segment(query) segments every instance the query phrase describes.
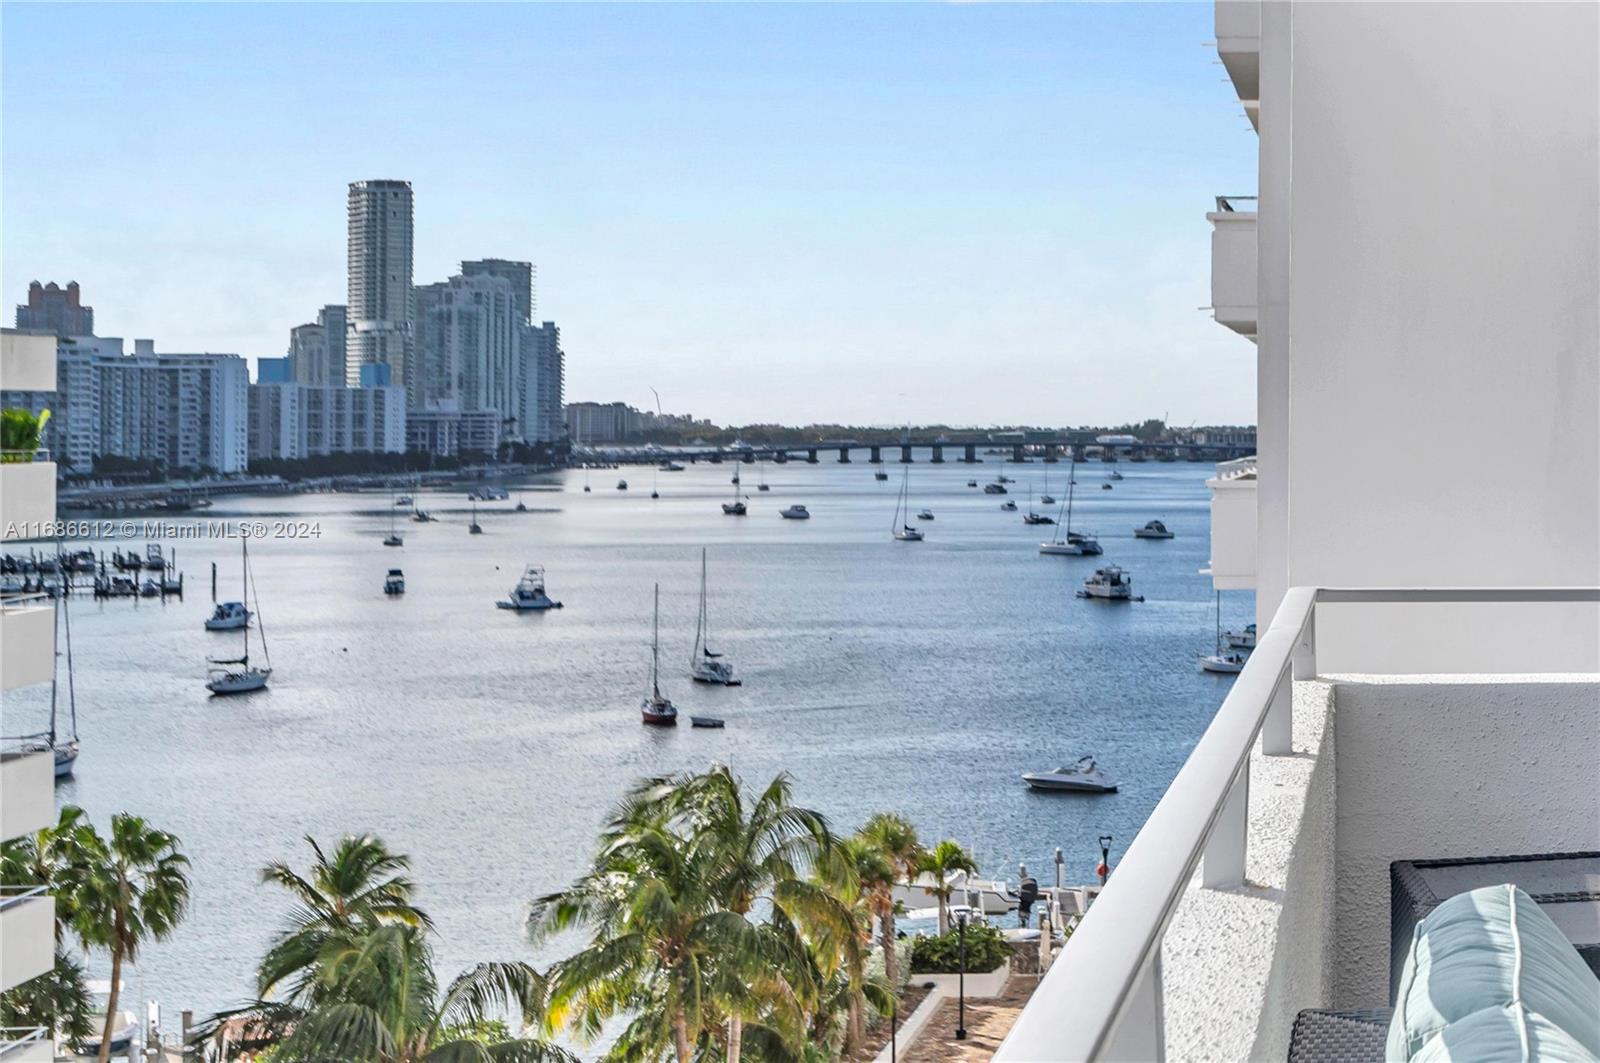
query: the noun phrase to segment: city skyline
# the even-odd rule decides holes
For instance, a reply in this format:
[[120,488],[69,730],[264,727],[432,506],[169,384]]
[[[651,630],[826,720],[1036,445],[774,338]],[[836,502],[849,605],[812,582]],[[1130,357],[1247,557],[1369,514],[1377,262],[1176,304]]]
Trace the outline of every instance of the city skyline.
[[[317,63],[359,18],[351,9],[318,8],[327,46],[310,39],[282,71],[252,42],[274,40],[293,13],[257,8],[6,10],[6,246],[0,285],[17,292],[34,279],[78,280],[98,301],[102,334],[155,335],[181,349],[237,350],[251,360],[283,355],[288,330],[345,292],[345,185],[376,177],[410,181],[416,193],[415,280],[445,280],[460,261],[498,255],[538,266],[541,310],[560,321],[571,356],[567,393],[650,405],[653,385],[667,405],[725,422],[771,421],[1070,423],[1132,420],[1169,411],[1174,423],[1253,421],[1253,347],[1210,326],[1204,257],[1209,235],[1195,187],[1254,191],[1248,140],[1215,134],[1245,122],[1203,48],[1211,33],[1208,9],[722,9],[378,8],[359,13],[373,40],[349,63]],[[397,110],[381,91],[402,30],[438,42],[436,69],[407,85],[416,105]],[[132,165],[63,171],[54,162],[69,127]],[[61,71],[115,50],[121,58],[90,91],[63,81]],[[179,52],[229,55],[228,84],[169,61]],[[542,75],[526,80],[515,60],[526,42],[538,41]],[[190,98],[187,78],[207,80],[205,98]],[[338,122],[316,123],[317,109],[338,106]]]

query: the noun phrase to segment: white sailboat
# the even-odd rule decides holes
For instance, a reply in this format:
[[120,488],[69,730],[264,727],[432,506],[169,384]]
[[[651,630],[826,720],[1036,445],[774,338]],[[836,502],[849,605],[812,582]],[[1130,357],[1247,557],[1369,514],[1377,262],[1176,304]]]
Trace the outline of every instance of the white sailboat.
[[770,491],[769,485],[765,482],[764,475],[764,461],[758,467],[758,483],[757,488],[758,492],[766,492]]
[[677,711],[672,702],[661,694],[659,686],[659,583],[655,587],[655,599],[653,628],[651,677],[650,692],[641,703],[642,722],[647,725],[660,726],[675,726],[677,722]]
[[910,525],[908,521],[909,515],[908,491],[909,485],[909,464],[902,466],[903,470],[902,486],[898,495],[893,524],[893,538],[898,541],[918,542],[924,539],[924,533]]
[[64,591],[57,600],[57,614],[65,628],[66,642],[69,731],[64,735],[59,728],[58,704],[60,651],[56,652],[52,670],[49,727],[47,732],[21,737],[21,751],[29,753],[49,751],[53,755],[54,777],[58,779],[72,776],[80,748],[77,729],[74,676],[69,608],[70,594]]
[[[263,623],[259,615],[260,608],[258,595],[251,594],[255,599],[258,626],[261,634],[262,654],[266,666],[252,667],[249,660],[249,625],[243,626],[243,648],[240,659],[209,659],[207,688],[217,695],[227,695],[264,689],[271,674],[270,657],[267,647]],[[247,593],[254,591],[250,573],[246,540],[241,542],[242,560],[242,584]]]
[[1220,590],[1216,594],[1216,628],[1214,653],[1207,655],[1197,655],[1197,662],[1203,671],[1224,674],[1233,674],[1242,671],[1246,661],[1246,655],[1237,649],[1225,648],[1225,642],[1220,623]]
[[476,512],[476,502],[474,501],[472,508],[472,518],[469,527],[469,534],[477,535],[482,533],[482,529],[477,521]]
[[707,554],[703,547],[702,554],[702,575],[695,641],[691,657],[691,676],[695,681],[729,686],[741,685],[741,681],[735,678],[731,663],[723,659],[723,654],[712,651],[709,646]]
[[1041,543],[1040,553],[1046,555],[1081,556],[1097,556],[1104,553],[1094,534],[1074,532],[1070,526],[1076,481],[1075,477],[1069,475],[1069,487],[1067,496],[1059,514],[1058,531],[1050,542]]
[[403,545],[402,537],[398,534],[395,524],[395,507],[401,503],[394,500],[393,493],[391,491],[390,524],[389,534],[383,541],[383,545],[387,547],[398,547]]
[[1048,466],[1046,464],[1044,474],[1044,484],[1039,500],[1041,505],[1047,506],[1056,504],[1055,498],[1049,494],[1048,477]]

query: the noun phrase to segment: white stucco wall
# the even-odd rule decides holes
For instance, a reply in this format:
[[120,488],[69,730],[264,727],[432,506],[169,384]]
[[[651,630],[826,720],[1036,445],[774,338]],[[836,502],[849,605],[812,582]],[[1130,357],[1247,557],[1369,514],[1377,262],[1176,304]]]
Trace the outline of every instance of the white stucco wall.
[[1175,1060],[1284,1060],[1294,1016],[1303,1008],[1323,1006],[1331,990],[1333,909],[1328,902],[1334,883],[1335,756],[1331,688],[1324,683],[1298,683],[1294,691],[1294,757],[1264,757],[1258,748],[1252,755],[1246,885],[1233,889],[1205,889],[1196,876],[1173,918],[1162,944],[1167,1058]]
[[1387,1006],[1389,974],[1389,864],[1398,860],[1596,849],[1600,837],[1600,676],[1434,676],[1334,677],[1337,784],[1334,1004],[1339,1007]]
[[[1273,533],[1287,504],[1287,583],[1332,586],[1594,585],[1600,582],[1600,98],[1600,8],[1593,4],[1355,3],[1268,4],[1263,13],[1261,207],[1261,605],[1269,615],[1277,597]],[[1533,609],[1430,607],[1331,611],[1318,634],[1322,671],[1475,671],[1488,659],[1496,670],[1600,669],[1600,610],[1591,605]],[[1278,415],[1287,388],[1287,499],[1280,498]],[[1287,277],[1287,320],[1277,319],[1274,287]],[[1293,83],[1274,79],[1292,53]],[[1273,25],[1291,22],[1287,54]]]

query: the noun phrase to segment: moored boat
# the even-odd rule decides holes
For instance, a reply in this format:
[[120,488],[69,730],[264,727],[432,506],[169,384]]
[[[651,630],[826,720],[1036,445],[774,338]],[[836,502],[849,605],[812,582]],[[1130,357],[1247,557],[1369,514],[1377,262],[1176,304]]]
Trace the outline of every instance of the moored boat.
[[653,626],[651,674],[650,691],[641,702],[641,716],[643,724],[653,726],[675,726],[677,722],[677,709],[671,701],[662,695],[659,686],[659,584],[656,584]]
[[1077,592],[1077,597],[1116,601],[1127,601],[1142,600],[1133,596],[1131,576],[1117,565],[1109,565],[1096,571],[1084,580],[1084,587]]
[[1159,520],[1152,520],[1147,522],[1141,527],[1134,529],[1133,533],[1136,538],[1147,539],[1172,539],[1175,535]]
[[810,519],[809,511],[805,505],[796,503],[780,511],[780,516],[786,519],[797,520],[805,520]]
[[520,579],[510,592],[509,598],[496,601],[497,608],[521,611],[537,611],[562,607],[562,603],[549,598],[546,590],[544,569],[538,565],[528,562]]
[[1093,756],[1083,756],[1073,765],[1061,766],[1049,771],[1024,773],[1021,778],[1032,788],[1037,790],[1094,793],[1109,793],[1118,791],[1118,782],[1101,771]]

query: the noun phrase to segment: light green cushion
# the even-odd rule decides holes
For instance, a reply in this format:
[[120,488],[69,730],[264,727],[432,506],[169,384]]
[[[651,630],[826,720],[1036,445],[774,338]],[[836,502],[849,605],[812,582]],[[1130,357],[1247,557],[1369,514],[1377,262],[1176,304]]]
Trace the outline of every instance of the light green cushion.
[[[1525,892],[1509,884],[1482,888],[1448,899],[1417,924],[1400,981],[1386,1050],[1389,1060],[1478,1059],[1475,1047],[1469,1050],[1467,1040],[1475,1034],[1485,1037],[1486,1053],[1508,1030],[1514,1035],[1518,1054],[1506,1058],[1563,1060],[1600,1058],[1600,982],[1551,920]],[[1588,1055],[1572,1056],[1559,1046],[1567,1044]],[[1534,1053],[1541,1045],[1552,1053],[1546,1057]],[[1521,1054],[1526,1032],[1527,1055]]]
[[1423,1044],[1407,1063],[1526,1063],[1532,1059],[1547,1063],[1596,1063],[1597,1058],[1565,1031],[1537,1013],[1527,1013],[1519,1005],[1500,1008],[1486,1008],[1450,1024]]

